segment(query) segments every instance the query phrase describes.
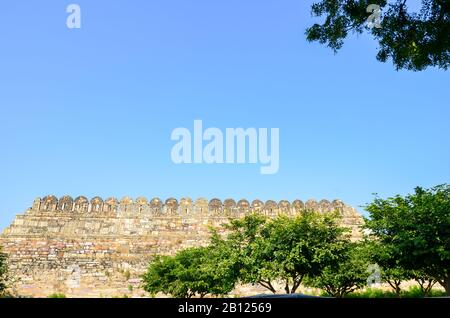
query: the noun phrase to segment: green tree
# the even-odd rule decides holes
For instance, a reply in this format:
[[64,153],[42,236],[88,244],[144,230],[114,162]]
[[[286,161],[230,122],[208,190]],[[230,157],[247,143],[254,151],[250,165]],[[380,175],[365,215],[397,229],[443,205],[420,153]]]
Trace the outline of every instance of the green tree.
[[394,291],[397,297],[400,298],[401,296],[401,291],[402,293],[401,286],[402,282],[406,281],[412,278],[410,274],[410,273],[400,266],[396,266],[398,267],[385,268],[387,267],[381,267],[381,277],[382,281],[388,283],[390,286]]
[[7,265],[6,260],[7,262],[7,258],[6,254],[2,253],[1,246],[0,249],[0,297],[5,295],[6,293],[8,277],[8,272]]
[[380,266],[381,272],[381,280],[390,286],[398,297],[401,297],[401,283],[412,278],[411,272],[407,270],[400,264],[398,252],[395,246],[384,244],[376,240],[373,241],[366,243],[366,251],[371,263],[374,263]]
[[179,284],[177,284],[178,277],[177,270],[179,265],[173,256],[163,256],[157,255],[150,264],[146,272],[143,276],[144,290],[154,295],[160,292],[177,297],[188,297],[188,290],[180,288]]
[[369,260],[366,256],[364,243],[356,243],[348,241],[343,246],[338,254],[339,258],[336,262],[325,267],[319,276],[310,278],[308,277],[306,281],[306,285],[324,290],[332,297],[341,298],[367,285]]
[[275,264],[263,256],[265,243],[262,237],[261,233],[268,220],[266,217],[255,214],[251,214],[239,219],[231,220],[229,224],[223,224],[228,234],[225,239],[218,235],[215,229],[211,229],[212,233],[212,245],[216,250],[220,250],[222,254],[231,261],[240,281],[244,283],[258,284],[270,290],[271,292],[276,293],[273,283],[277,278]]
[[347,230],[338,225],[337,215],[330,214],[324,215],[309,211],[297,217],[291,218],[280,216],[272,220],[256,215],[250,215],[240,220],[235,220],[225,227],[230,231],[223,245],[230,251],[234,251],[231,256],[234,261],[239,272],[239,279],[243,283],[259,284],[276,294],[274,282],[279,281],[283,282],[286,293],[296,293],[306,275],[312,277],[320,274],[325,267],[336,262],[338,258],[338,252],[345,243],[346,238],[344,234]]
[[156,294],[160,292],[171,295],[178,298],[190,298],[198,296],[202,298],[209,294],[216,295],[223,295],[229,293],[235,287],[235,279],[231,270],[225,267],[225,262],[213,248],[202,247],[200,248],[192,248],[181,251],[174,256],[160,256],[156,257],[147,270],[143,277],[144,283],[144,289],[152,294]]
[[430,295],[433,288],[437,282],[436,280],[425,273],[421,271],[415,270],[411,272],[411,274],[412,278],[419,284],[420,288],[421,291],[424,296],[424,297],[428,297]]
[[[411,12],[408,8],[407,0],[322,0],[312,5],[312,15],[316,17],[324,17],[323,22],[314,24],[306,30],[307,40],[321,42],[336,51],[340,49],[350,32],[360,34],[365,31],[369,32],[379,42],[379,50],[376,57],[379,61],[384,62],[391,58],[396,69],[405,69],[417,71],[423,70],[430,66],[447,69],[450,63],[450,2],[446,0],[423,0],[420,12]],[[370,14],[366,11],[369,4],[379,5],[382,12],[381,19],[381,27],[369,29],[366,22]]]
[[395,260],[400,268],[409,271],[419,271],[425,275],[434,279],[445,288],[446,292],[450,297],[450,185],[441,185],[430,189],[416,188],[414,193],[404,197],[398,196],[386,199],[377,198],[366,207],[370,214],[370,219],[366,220],[366,224],[378,241],[390,254],[391,259]]

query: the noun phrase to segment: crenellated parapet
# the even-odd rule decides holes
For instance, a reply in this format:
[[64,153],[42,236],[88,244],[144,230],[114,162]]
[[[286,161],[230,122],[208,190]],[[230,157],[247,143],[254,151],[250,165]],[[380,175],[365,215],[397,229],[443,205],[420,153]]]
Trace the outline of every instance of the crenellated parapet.
[[322,213],[329,213],[336,211],[347,217],[358,215],[356,211],[339,200],[330,201],[326,200],[317,201],[312,199],[305,202],[301,200],[295,200],[291,202],[287,200],[282,200],[278,202],[271,200],[264,201],[257,199],[250,201],[243,199],[236,202],[234,199],[227,199],[223,200],[216,198],[209,200],[204,198],[200,198],[194,201],[190,198],[183,198],[179,200],[175,198],[169,198],[165,200],[158,198],[154,198],[150,200],[144,197],[140,197],[133,199],[127,196],[119,200],[113,197],[104,200],[97,196],[90,200],[84,196],[80,196],[74,199],[69,196],[64,196],[59,199],[51,194],[42,198],[37,198],[33,203],[32,207],[27,211],[30,213],[47,213],[58,214],[56,213],[97,214],[100,216],[103,214],[112,215],[151,215],[156,217],[161,216],[182,216],[197,215],[231,217],[240,217],[252,212],[268,216],[275,216],[280,214],[289,215],[295,215],[303,211],[316,211]]

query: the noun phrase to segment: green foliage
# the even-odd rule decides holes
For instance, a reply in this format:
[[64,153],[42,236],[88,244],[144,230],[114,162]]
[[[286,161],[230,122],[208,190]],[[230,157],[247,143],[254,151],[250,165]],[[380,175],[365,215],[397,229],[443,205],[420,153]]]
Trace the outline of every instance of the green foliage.
[[441,290],[433,289],[431,288],[430,290],[426,292],[419,286],[412,286],[409,290],[403,293],[402,296],[404,298],[414,298],[435,297],[444,297],[446,296],[446,292]]
[[240,281],[244,283],[260,284],[275,293],[275,289],[272,285],[272,281],[276,278],[276,273],[275,264],[268,260],[264,259],[264,244],[261,233],[267,222],[267,218],[256,214],[252,214],[240,219],[231,220],[229,224],[225,224],[224,227],[229,233],[226,239],[222,239],[213,228],[212,245],[215,250],[219,251],[226,258],[230,260],[230,264]]
[[339,259],[335,262],[325,267],[323,271],[317,276],[310,278],[308,277],[306,281],[306,285],[324,290],[330,296],[338,298],[342,298],[355,291],[366,286],[368,274],[367,269],[369,264],[369,260],[366,256],[364,243],[354,243],[347,241],[337,255],[339,255]]
[[0,297],[6,295],[7,284],[8,278],[8,272],[7,265],[6,260],[7,262],[7,258],[6,254],[2,253],[1,247],[0,249]]
[[[317,23],[306,30],[307,40],[321,42],[336,51],[340,49],[350,32],[360,34],[365,31],[370,32],[379,44],[378,60],[385,63],[390,57],[396,68],[418,71],[423,70],[430,66],[435,66],[446,70],[450,64],[450,2],[445,0],[423,0],[420,12],[416,13],[408,12],[407,0],[395,0],[391,1],[383,0],[322,0],[312,5],[312,15],[316,17],[325,17],[322,24]],[[368,29],[366,21],[370,14],[366,11],[369,4],[378,4],[382,10],[381,23],[381,28]]]
[[382,282],[385,282],[389,284],[397,296],[398,297],[400,297],[402,292],[401,287],[401,282],[409,280],[413,277],[411,277],[409,272],[402,268],[403,267],[397,266],[399,267],[387,268],[381,268],[381,274]]
[[198,295],[202,298],[209,294],[216,295],[221,295],[229,293],[234,287],[236,279],[231,268],[227,267],[227,264],[218,252],[220,252],[208,247],[203,247],[199,248],[192,248],[181,251],[174,256],[158,256],[150,265],[146,273],[143,277],[145,290],[153,295],[160,292],[171,295],[177,298],[190,298]]
[[[211,244],[207,247],[186,249],[173,256],[158,256],[150,265],[144,277],[144,289],[154,295],[160,292],[177,297],[189,297],[212,295],[224,295],[230,292],[238,281],[245,284],[258,284],[275,293],[274,283],[282,282],[286,293],[295,293],[301,284],[322,289],[329,295],[336,297],[424,297],[443,294],[432,289],[437,280],[450,293],[450,188],[446,184],[427,190],[418,187],[414,194],[403,197],[399,196],[385,200],[377,198],[367,208],[372,218],[366,220],[366,228],[371,230],[370,236],[364,241],[356,243],[350,241],[346,229],[340,226],[338,214],[322,214],[306,211],[293,218],[282,216],[271,219],[253,213],[224,225],[225,235],[219,235],[216,230],[212,230]],[[378,264],[381,269],[381,280],[392,287],[392,292],[370,289],[355,293],[367,284],[369,264]],[[405,291],[400,288],[402,281],[415,279],[420,285]]]
[[386,254],[390,256],[381,259],[393,260],[399,268],[409,271],[419,271],[427,277],[433,278],[445,288],[448,295],[450,295],[450,185],[442,185],[429,189],[416,188],[414,193],[405,197],[397,196],[393,198],[383,199],[377,198],[365,208],[370,212],[370,219],[366,220],[366,227],[372,231],[377,241],[381,251],[380,256]]
[[54,298],[61,299],[66,298],[66,295],[61,293],[56,293],[49,295],[48,298]]
[[339,258],[339,253],[348,238],[343,234],[347,231],[337,224],[337,215],[332,214],[324,215],[309,211],[297,217],[291,218],[280,216],[275,219],[271,220],[258,215],[249,215],[239,220],[234,220],[226,228],[230,232],[226,239],[221,240],[216,236],[213,242],[217,249],[224,249],[232,261],[233,267],[238,273],[239,279],[243,283],[259,284],[275,294],[274,281],[284,281],[286,293],[295,293],[306,276],[314,277],[320,274],[324,268],[337,262]]
[[[395,292],[391,291],[387,291],[379,289],[373,288],[369,288],[362,291],[349,294],[344,297],[349,298],[396,298],[399,296]],[[413,286],[406,290],[401,292],[400,297],[403,298],[413,298],[436,297],[443,297],[447,294],[440,290],[434,289],[430,291],[428,296],[424,294],[418,286]],[[328,294],[323,292],[322,296],[331,296]]]
[[378,241],[367,241],[365,247],[365,253],[372,264],[375,263],[380,266],[381,272],[381,278],[382,282],[389,284],[397,296],[400,297],[401,291],[401,282],[412,279],[412,274],[410,271],[406,270],[400,265],[398,252],[394,246],[390,245],[382,244]]
[[418,270],[414,270],[412,271],[411,272],[411,276],[419,285],[420,290],[422,294],[426,297],[428,297],[433,288],[437,282],[435,279],[422,271]]
[[[359,291],[345,295],[345,298],[397,298],[397,296],[395,292],[391,291],[387,291],[375,288],[368,288],[361,291]],[[328,297],[332,296],[329,293],[325,292],[320,295],[324,297]]]

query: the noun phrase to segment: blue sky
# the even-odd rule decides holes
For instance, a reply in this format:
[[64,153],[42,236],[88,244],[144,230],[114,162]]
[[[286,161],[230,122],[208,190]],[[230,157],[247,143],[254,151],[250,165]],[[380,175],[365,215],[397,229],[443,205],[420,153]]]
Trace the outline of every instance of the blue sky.
[[[356,207],[369,202],[374,191],[383,196],[408,193],[417,185],[428,187],[449,181],[450,177],[450,77],[448,72],[432,69],[419,73],[395,71],[391,63],[382,64],[375,60],[377,44],[367,35],[352,36],[338,54],[318,44],[305,42],[304,29],[315,21],[310,15],[310,1],[286,0],[234,0],[220,1],[198,0],[108,1],[18,1],[2,2],[0,10],[0,178],[0,229],[6,227],[16,215],[29,207],[35,197],[47,194],[101,196],[193,197],[277,200],[339,198]],[[277,175],[260,175],[258,165],[174,165],[170,159],[172,129],[179,127],[192,128],[194,119],[202,119],[205,127],[230,128],[280,128],[280,169]],[[77,2],[82,9],[82,28],[77,30],[66,29],[66,5]]]

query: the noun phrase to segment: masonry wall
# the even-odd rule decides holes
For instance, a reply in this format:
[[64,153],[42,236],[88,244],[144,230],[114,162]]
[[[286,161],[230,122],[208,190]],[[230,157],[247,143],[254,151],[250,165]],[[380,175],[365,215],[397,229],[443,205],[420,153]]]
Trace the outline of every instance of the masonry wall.
[[[9,267],[13,277],[18,278],[14,285],[18,293],[25,296],[44,297],[54,293],[63,293],[70,297],[96,297],[147,296],[141,288],[140,276],[146,269],[150,260],[157,254],[173,254],[181,249],[207,244],[209,240],[209,226],[217,227],[233,218],[239,218],[253,211],[272,217],[279,214],[294,215],[306,209],[316,210],[326,214],[336,210],[343,215],[343,225],[351,228],[355,239],[360,236],[359,228],[362,223],[362,217],[354,209],[337,200],[331,202],[324,200],[317,202],[311,199],[305,203],[299,200],[293,202],[283,201],[277,203],[273,201],[262,202],[258,200],[252,202],[214,199],[210,201],[200,199],[194,202],[187,198],[181,200],[169,199],[164,202],[158,198],[148,201],[144,198],[133,200],[127,197],[119,201],[113,198],[104,201],[97,197],[89,201],[84,196],[73,200],[68,195],[58,200],[53,196],[48,196],[42,199],[36,199],[31,207],[22,215],[18,215],[11,226],[7,228],[0,237],[0,244],[9,257]],[[254,290],[242,289],[235,293],[254,293],[260,291]]]

